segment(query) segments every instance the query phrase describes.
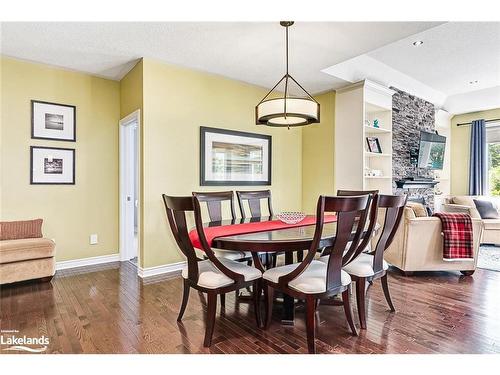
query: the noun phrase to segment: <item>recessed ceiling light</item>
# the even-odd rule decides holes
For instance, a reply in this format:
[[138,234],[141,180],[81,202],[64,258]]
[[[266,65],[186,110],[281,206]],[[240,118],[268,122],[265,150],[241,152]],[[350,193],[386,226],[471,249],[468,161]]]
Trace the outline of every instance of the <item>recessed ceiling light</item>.
[[422,45],[424,42],[420,40],[413,42],[413,45],[417,47]]
[[474,81],[469,81],[469,84],[473,85],[471,84],[477,84],[478,82],[478,80],[472,80]]

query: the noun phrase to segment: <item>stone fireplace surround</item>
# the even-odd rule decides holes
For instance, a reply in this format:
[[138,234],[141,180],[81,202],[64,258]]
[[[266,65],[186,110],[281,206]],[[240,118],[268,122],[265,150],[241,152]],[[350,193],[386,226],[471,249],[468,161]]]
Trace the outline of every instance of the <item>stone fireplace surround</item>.
[[435,108],[433,104],[396,88],[391,86],[392,90],[396,91],[392,98],[392,108],[393,154],[392,158],[393,166],[393,192],[396,194],[408,193],[409,199],[414,200],[423,198],[428,208],[434,206],[434,188],[421,188],[406,190],[398,189],[394,181],[409,177],[427,177],[434,178],[434,174],[432,170],[420,168],[410,162],[410,153],[418,152],[420,131],[435,132]]

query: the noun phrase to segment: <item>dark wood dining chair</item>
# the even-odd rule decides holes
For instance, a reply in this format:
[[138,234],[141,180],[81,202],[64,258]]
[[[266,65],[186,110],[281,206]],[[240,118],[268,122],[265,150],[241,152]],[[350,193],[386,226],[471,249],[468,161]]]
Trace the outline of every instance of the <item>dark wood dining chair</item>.
[[[363,237],[356,248],[352,247],[352,243],[349,244],[343,257],[343,264],[345,264],[349,261],[357,256],[366,249],[369,244],[375,229],[377,214],[378,194],[378,190],[357,191],[353,190],[337,190],[337,196],[351,196],[368,195],[372,197],[368,215],[369,220],[369,224],[363,234]],[[330,249],[322,249],[322,255],[319,259],[322,261],[327,262]],[[364,228],[358,227],[358,231]]]
[[354,254],[350,259],[345,260],[343,270],[347,272],[356,283],[356,296],[359,320],[362,329],[366,329],[366,281],[372,282],[377,279],[381,279],[384,295],[391,311],[395,311],[389,292],[387,276],[388,263],[383,258],[383,253],[391,244],[401,221],[406,203],[407,196],[403,195],[398,196],[392,195],[378,195],[378,210],[385,210],[385,220],[378,240],[374,250],[369,253],[360,252],[358,255]]
[[[271,190],[259,190],[257,191],[236,191],[241,217],[244,219],[250,218],[250,219],[262,217],[261,201],[264,200],[267,204],[267,211],[266,215],[272,216],[274,215],[272,205],[272,201]],[[264,254],[260,254],[260,256],[267,268],[274,267],[276,266],[278,253],[266,253]],[[247,214],[245,208],[245,202],[248,202],[249,212],[249,217]]]
[[232,220],[236,220],[236,216],[235,211],[233,197],[233,191],[224,191],[220,192],[193,192],[192,195],[197,197],[198,201],[201,202],[206,203],[208,213],[210,221],[215,222],[223,220],[222,209],[223,202],[228,202],[230,207],[231,217]]
[[[217,258],[208,243],[204,233],[200,202],[194,196],[182,197],[174,197],[163,194],[163,199],[169,224],[174,237],[179,248],[187,259],[187,266],[182,269],[182,276],[184,285],[182,303],[177,320],[181,321],[188,302],[190,287],[207,294],[207,307],[206,328],[204,340],[204,347],[210,346],[214,328],[217,302],[217,296],[221,294],[221,301],[223,294],[253,285],[254,290],[259,290],[262,272],[243,263],[227,259],[221,259]],[[202,248],[208,259],[204,260],[198,258],[190,240],[187,225],[187,212],[194,213],[196,227]],[[254,306],[257,325],[260,325],[260,302],[255,293]]]
[[[266,308],[266,316],[265,327],[268,328],[271,322],[274,292],[278,290],[294,298],[305,300],[306,304],[306,320],[307,340],[309,353],[315,353],[315,313],[318,300],[325,299],[338,294],[342,294],[344,311],[353,335],[358,335],[353,319],[349,296],[349,287],[351,279],[347,272],[342,270],[342,257],[348,242],[352,241],[354,247],[358,245],[363,231],[356,230],[360,225],[364,228],[371,201],[371,195],[364,196],[342,197],[334,197],[320,196],[317,204],[316,225],[312,243],[303,261],[299,263],[273,268],[264,272],[263,280]],[[324,223],[325,212],[336,212],[337,218],[335,238],[328,261],[324,262],[314,260],[317,250],[321,245]]]
[[[205,203],[210,221],[213,222],[219,222],[224,219],[223,212],[223,203],[226,202],[229,204],[230,212],[230,220],[234,223],[236,223],[236,216],[233,197],[233,191],[225,191],[221,192],[193,192],[192,195],[196,197],[200,203]],[[250,253],[236,251],[213,249],[217,257],[241,261],[247,261],[250,266],[251,260],[252,258]]]
[[[371,200],[368,216],[369,221],[368,226],[364,232],[363,237],[356,249],[350,247],[343,257],[343,265],[347,264],[351,260],[358,256],[361,252],[365,251],[370,244],[377,222],[378,204],[378,196],[379,190],[354,191],[356,190],[337,190],[337,196],[349,196],[370,195],[372,199]],[[364,229],[360,227],[358,230]]]
[[254,218],[263,216],[261,209],[261,201],[264,199],[267,203],[267,209],[269,216],[273,216],[272,199],[270,190],[262,190],[258,191],[236,191],[236,193],[240,210],[241,216],[244,220],[248,217],[246,213],[245,206],[245,202],[247,202],[249,207],[250,218]]
[[[368,214],[369,221],[368,226],[365,225],[365,230],[362,234],[362,238],[356,247],[352,242],[348,244],[343,256],[342,262],[343,266],[356,257],[368,248],[374,233],[377,221],[378,205],[378,190],[357,191],[355,190],[337,190],[337,196],[351,196],[368,195],[371,197],[371,201]],[[320,261],[327,262],[330,249],[322,249],[321,253]],[[321,300],[321,304],[328,305],[337,305],[337,300],[334,299]],[[358,226],[357,230],[360,231],[364,228]]]

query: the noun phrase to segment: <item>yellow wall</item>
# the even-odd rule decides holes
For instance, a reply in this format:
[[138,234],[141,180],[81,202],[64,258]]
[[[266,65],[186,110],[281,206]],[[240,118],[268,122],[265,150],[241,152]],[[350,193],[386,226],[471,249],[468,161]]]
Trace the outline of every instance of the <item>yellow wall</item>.
[[228,190],[260,188],[265,187],[199,187],[199,126],[206,126],[268,134],[272,135],[273,151],[272,180],[273,202],[275,211],[286,210],[300,210],[302,197],[302,130],[298,128],[287,130],[255,125],[254,107],[265,94],[265,89],[217,76],[173,66],[148,59],[143,59],[144,83],[143,97],[144,101],[143,157],[144,189],[144,244],[144,267],[148,267],[177,262],[183,260],[168,227],[161,197],[162,192],[173,195],[188,195],[197,190]]
[[331,91],[316,97],[320,105],[321,112],[320,123],[309,125],[303,128],[302,139],[302,210],[307,213],[315,213],[318,196],[322,194],[327,195],[334,195],[334,134],[335,92]]
[[137,63],[122,79],[120,82],[120,117],[123,118],[138,109],[142,112],[143,104],[143,62],[141,58]]
[[462,126],[458,127],[457,124],[464,123],[479,119],[487,119],[500,118],[500,108],[490,110],[470,113],[453,116],[451,122],[452,139],[451,148],[451,193],[454,195],[468,195],[468,176],[470,149],[470,126]]
[[[118,82],[98,78],[88,75],[1,57],[2,78],[1,83],[1,177],[0,220],[30,219],[40,217],[44,219],[43,232],[46,237],[56,239],[56,259],[60,261],[118,253],[118,123],[120,116],[120,91]],[[76,148],[76,185],[29,185],[30,145]],[[31,99],[75,105],[77,109],[76,142],[69,142],[31,139],[30,104]],[[89,245],[89,236],[92,232],[99,234],[99,245]]]

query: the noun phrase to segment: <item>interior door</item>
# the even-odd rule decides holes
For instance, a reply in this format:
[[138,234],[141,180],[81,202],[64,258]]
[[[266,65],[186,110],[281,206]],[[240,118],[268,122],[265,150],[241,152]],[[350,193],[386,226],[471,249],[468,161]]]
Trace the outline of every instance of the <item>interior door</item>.
[[136,187],[136,158],[135,136],[134,130],[136,123],[130,123],[122,126],[122,151],[121,172],[122,176],[121,183],[121,188],[122,192],[121,197],[121,203],[122,211],[121,219],[123,222],[121,226],[122,233],[121,236],[123,242],[122,245],[123,253],[121,257],[122,260],[128,260],[137,256],[137,252],[135,238],[135,229],[136,193],[135,194]]

